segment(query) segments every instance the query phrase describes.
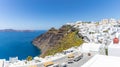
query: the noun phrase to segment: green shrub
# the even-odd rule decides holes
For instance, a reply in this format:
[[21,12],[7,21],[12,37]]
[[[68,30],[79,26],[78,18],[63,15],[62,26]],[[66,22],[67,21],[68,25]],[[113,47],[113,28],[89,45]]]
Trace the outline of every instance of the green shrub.
[[32,60],[32,56],[28,56],[26,59],[27,61],[31,61]]

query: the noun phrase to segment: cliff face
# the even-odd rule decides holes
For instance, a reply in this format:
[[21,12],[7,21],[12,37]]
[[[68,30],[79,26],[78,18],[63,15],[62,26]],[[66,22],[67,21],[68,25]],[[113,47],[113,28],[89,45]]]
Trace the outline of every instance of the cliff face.
[[41,56],[45,56],[45,53],[47,56],[46,52],[47,54],[50,50],[51,49],[52,49],[61,44],[62,44],[62,39],[66,37],[69,33],[77,31],[70,26],[68,25],[63,25],[60,29],[56,30],[58,29],[52,28],[50,30],[49,29],[47,33],[46,31],[46,33],[39,36],[35,39],[33,40],[33,44],[39,48],[40,48],[42,53]]

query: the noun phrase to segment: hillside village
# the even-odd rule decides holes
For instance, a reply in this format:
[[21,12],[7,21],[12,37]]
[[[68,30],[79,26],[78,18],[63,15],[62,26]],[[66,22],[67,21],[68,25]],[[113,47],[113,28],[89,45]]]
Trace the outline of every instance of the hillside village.
[[[2,59],[0,61],[0,67],[89,67],[91,65],[93,67],[95,67],[95,65],[94,63],[98,64],[100,63],[95,61],[97,60],[96,58],[98,58],[104,59],[105,58],[111,61],[113,60],[118,61],[119,61],[120,57],[120,52],[117,50],[120,50],[120,46],[119,42],[120,36],[120,20],[110,19],[102,19],[101,21],[97,22],[87,22],[79,21],[72,23],[68,23],[65,25],[69,25],[79,30],[78,34],[80,34],[78,35],[83,37],[81,38],[85,41],[84,42],[82,45],[78,46],[72,47],[54,55],[45,56],[44,58],[37,56],[35,57],[31,60],[30,61],[26,60],[19,60],[18,57],[12,58],[11,58],[7,61],[8,60]],[[103,64],[106,65],[110,65],[106,62],[110,63],[107,61]],[[112,63],[118,65],[118,67],[120,67],[120,64],[118,63]],[[115,58],[117,57],[117,59],[109,59],[112,58],[110,57]],[[100,60],[101,59],[98,59],[99,62]],[[101,60],[101,61],[105,61],[103,60]],[[111,62],[110,64],[112,64]],[[101,67],[103,67],[102,65]],[[117,67],[116,65],[115,67]]]

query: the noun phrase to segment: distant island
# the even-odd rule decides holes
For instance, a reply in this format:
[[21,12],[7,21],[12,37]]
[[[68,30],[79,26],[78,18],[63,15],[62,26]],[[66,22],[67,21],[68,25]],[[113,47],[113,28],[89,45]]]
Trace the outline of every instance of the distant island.
[[0,32],[34,32],[36,30],[21,30],[9,29],[1,29]]

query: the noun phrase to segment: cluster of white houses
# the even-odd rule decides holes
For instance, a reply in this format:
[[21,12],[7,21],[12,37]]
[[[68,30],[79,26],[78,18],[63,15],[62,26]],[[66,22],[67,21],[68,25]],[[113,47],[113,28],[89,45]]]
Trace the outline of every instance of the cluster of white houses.
[[75,23],[67,23],[68,25],[72,25],[74,27],[79,29],[79,35],[83,36],[83,38],[85,42],[81,46],[77,47],[73,47],[67,50],[65,50],[61,53],[58,53],[53,56],[46,56],[45,58],[37,57],[33,57],[35,58],[31,61],[23,60],[18,60],[18,58],[10,58],[9,62],[4,59],[1,59],[0,62],[0,67],[63,67],[67,66],[67,61],[68,63],[71,58],[80,57],[80,58],[82,57],[84,53],[89,55],[93,54],[96,56],[93,56],[90,60],[86,61],[83,65],[76,67],[120,67],[120,36],[119,31],[120,33],[120,20],[110,19],[104,19],[99,22],[91,22],[87,23],[80,21],[79,21]]

